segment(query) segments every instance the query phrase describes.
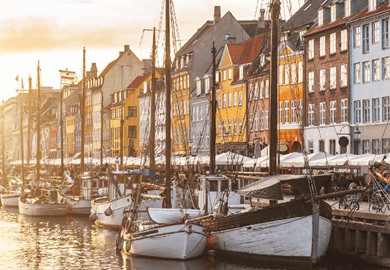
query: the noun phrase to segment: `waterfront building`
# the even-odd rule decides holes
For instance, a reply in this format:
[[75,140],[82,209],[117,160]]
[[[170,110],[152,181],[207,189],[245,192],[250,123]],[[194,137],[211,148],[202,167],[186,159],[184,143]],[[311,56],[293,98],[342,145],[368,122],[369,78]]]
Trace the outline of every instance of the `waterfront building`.
[[351,57],[350,70],[351,74],[349,82],[351,86],[351,122],[358,127],[361,133],[360,140],[355,143],[355,154],[361,154],[367,153],[380,154],[390,152],[390,130],[388,126],[390,118],[390,96],[389,92],[390,74],[390,43],[389,32],[390,6],[388,1],[380,1],[368,0],[368,4],[367,8],[349,22],[350,43]]
[[304,36],[306,49],[305,60],[306,88],[305,103],[306,121],[304,131],[307,152],[316,152],[320,151],[328,153],[332,155],[343,153],[351,153],[351,142],[353,138],[354,127],[350,125],[350,88],[348,83],[349,73],[349,39],[347,23],[355,14],[364,1],[335,1],[329,0],[323,2],[317,10],[317,23],[310,28]]

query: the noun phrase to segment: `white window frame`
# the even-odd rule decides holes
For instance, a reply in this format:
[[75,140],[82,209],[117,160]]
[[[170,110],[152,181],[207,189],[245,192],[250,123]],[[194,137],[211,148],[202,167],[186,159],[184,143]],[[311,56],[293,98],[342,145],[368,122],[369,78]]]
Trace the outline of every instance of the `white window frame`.
[[310,71],[308,74],[308,91],[309,93],[313,93],[314,91],[314,71]]
[[382,20],[382,49],[386,49],[390,48],[389,33],[389,18],[387,18]]
[[383,58],[382,59],[382,72],[383,80],[385,80],[390,79],[390,57],[385,57]]
[[282,101],[279,101],[278,104],[278,124],[281,124],[282,122],[282,115],[283,117],[282,113],[283,115]]
[[295,62],[291,64],[291,84],[293,84],[297,83],[297,75],[296,64]]
[[329,83],[330,83],[329,87],[332,91],[332,89],[336,89],[337,85],[337,79],[336,81],[337,75],[337,68],[335,67],[331,67],[330,70]]
[[383,118],[383,122],[385,122],[390,121],[390,97],[388,96],[382,98],[382,106]]
[[351,0],[345,0],[344,5],[344,9],[345,17],[347,17],[351,15]]
[[291,118],[291,123],[297,123],[297,106],[296,108],[297,103],[296,100],[291,100],[291,113],[290,120]]
[[345,29],[341,31],[340,36],[340,51],[347,51],[348,47],[348,33],[347,29]]
[[373,98],[372,101],[372,113],[373,111],[372,118],[372,122],[376,123],[381,121],[380,113],[380,99],[378,98]]
[[355,63],[354,66],[354,84],[360,84],[362,79],[361,67],[361,63]]
[[311,60],[309,59],[314,59],[314,39],[312,39],[308,41],[308,59]]
[[326,76],[326,70],[324,69],[322,69],[318,72],[320,73],[319,78],[320,76],[319,85],[319,91],[323,91],[325,90]]
[[336,52],[336,33],[332,33],[331,35],[330,33],[330,52],[328,53],[332,54],[335,54]]
[[336,122],[336,101],[330,101],[330,110],[329,114],[330,118],[330,124],[335,124]]
[[375,59],[373,60],[372,61],[372,80],[375,81],[379,81],[381,79],[380,66],[380,61],[379,59]]
[[365,61],[367,62],[363,62],[363,83],[369,83],[371,80],[371,74],[370,61]]
[[341,102],[340,109],[341,109],[340,111],[341,115],[340,119],[341,121],[339,122],[344,123],[348,121],[348,99],[342,99]]
[[379,43],[380,39],[380,22],[378,21],[376,21],[372,23],[372,43],[374,44]]
[[319,42],[319,55],[320,57],[324,57],[326,54],[326,38],[325,36],[321,36]]
[[319,118],[320,122],[319,125],[325,125],[326,117],[326,103],[324,102],[320,102],[319,107]]
[[353,32],[354,36],[353,42],[354,48],[358,48],[361,47],[361,41],[362,43],[361,36],[361,27],[359,26],[357,26],[353,28]]
[[284,84],[290,84],[290,66],[287,62],[284,66]]
[[298,83],[302,83],[303,81],[303,63],[304,62],[300,61],[298,63]]
[[361,100],[355,100],[354,103],[355,122],[356,123],[362,123],[362,113]]
[[370,99],[364,99],[363,102],[363,123],[367,123],[371,122],[371,110]]
[[289,100],[285,100],[284,103],[284,123],[287,124],[288,124],[290,120],[289,118],[290,114],[289,116],[290,112],[290,104]]
[[340,70],[340,87],[347,87],[348,83],[348,74],[347,65],[345,64],[343,65],[341,65]]
[[363,52],[365,54],[370,52],[370,25],[368,24],[366,24],[362,26],[363,34]]
[[308,104],[308,124],[309,126],[313,126],[314,124],[314,104]]

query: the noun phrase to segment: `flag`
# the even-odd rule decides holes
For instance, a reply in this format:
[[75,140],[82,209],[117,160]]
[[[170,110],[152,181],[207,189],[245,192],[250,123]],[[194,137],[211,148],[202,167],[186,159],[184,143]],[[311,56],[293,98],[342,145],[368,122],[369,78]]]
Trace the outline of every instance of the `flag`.
[[19,76],[17,75],[15,79],[18,83],[19,80]]

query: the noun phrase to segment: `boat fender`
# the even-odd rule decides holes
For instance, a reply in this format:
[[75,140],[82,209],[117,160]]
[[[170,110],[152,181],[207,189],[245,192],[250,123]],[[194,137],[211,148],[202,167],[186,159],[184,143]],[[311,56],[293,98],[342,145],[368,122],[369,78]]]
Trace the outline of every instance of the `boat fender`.
[[89,217],[89,219],[92,223],[93,222],[97,220],[97,214],[96,213],[92,213]]
[[217,237],[214,235],[208,235],[206,241],[206,247],[208,248],[212,248],[216,246],[217,242]]
[[107,208],[104,212],[105,215],[107,216],[111,216],[112,214],[112,210],[110,206],[109,208]]

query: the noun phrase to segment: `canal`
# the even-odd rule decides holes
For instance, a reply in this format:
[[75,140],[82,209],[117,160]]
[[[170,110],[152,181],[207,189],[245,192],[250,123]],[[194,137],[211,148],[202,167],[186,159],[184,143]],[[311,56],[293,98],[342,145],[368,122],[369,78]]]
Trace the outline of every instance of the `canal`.
[[[8,209],[0,208],[0,269],[36,270],[41,269],[122,269],[151,270],[157,269],[168,270],[220,270],[283,269],[288,270],[292,269],[303,270],[308,268],[275,264],[271,265],[259,262],[247,262],[237,261],[233,258],[225,259],[207,257],[184,262],[127,257],[117,253],[115,247],[115,231],[94,227],[86,217],[77,217],[73,216],[50,218],[27,217],[19,214],[17,209]],[[384,269],[371,266],[366,266],[340,258],[328,256],[323,264],[313,269],[326,270],[369,270],[380,270]]]

